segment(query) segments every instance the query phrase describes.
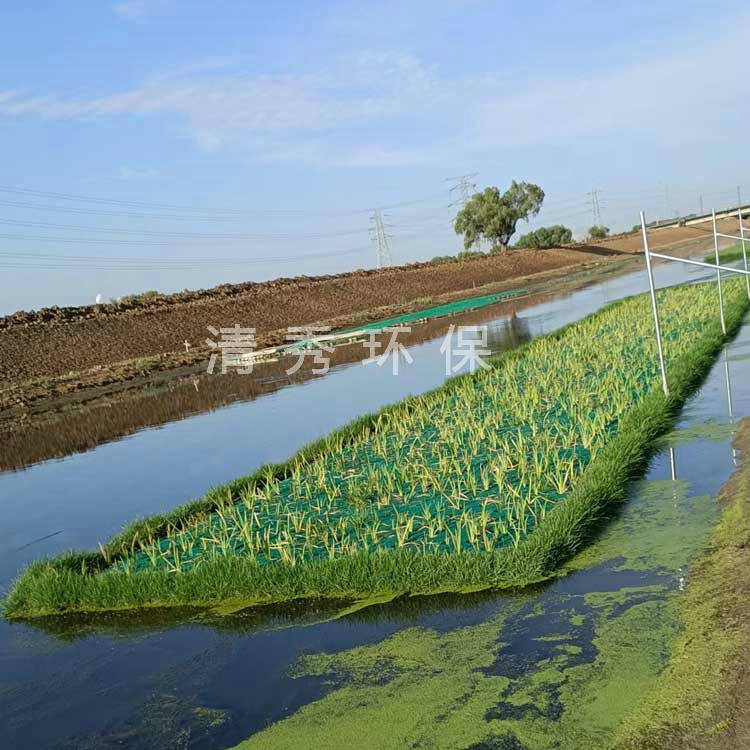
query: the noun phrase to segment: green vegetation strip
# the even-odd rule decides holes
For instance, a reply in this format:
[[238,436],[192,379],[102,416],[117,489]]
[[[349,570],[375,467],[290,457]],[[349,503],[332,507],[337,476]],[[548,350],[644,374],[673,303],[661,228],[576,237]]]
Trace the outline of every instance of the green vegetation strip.
[[[723,265],[741,260],[743,260],[743,252],[741,244],[737,244],[720,252],[720,264]],[[711,264],[716,264],[716,259],[715,252],[712,252],[704,256],[703,262]],[[750,258],[750,245],[747,249],[747,252]]]
[[[454,379],[440,388],[362,419],[305,449],[283,465],[265,467],[167,515],[138,521],[95,553],[69,555],[31,565],[18,580],[3,604],[6,616],[30,616],[66,610],[100,610],[245,599],[250,603],[313,596],[335,597],[520,585],[539,580],[583,545],[593,529],[625,496],[627,482],[641,473],[658,437],[668,430],[678,409],[703,379],[723,343],[712,284],[668,290],[660,293],[671,394],[668,400],[661,394],[649,303],[643,296],[619,302],[580,322],[504,356],[488,370]],[[730,334],[738,327],[747,308],[744,286],[735,280],[726,284],[726,317]]]

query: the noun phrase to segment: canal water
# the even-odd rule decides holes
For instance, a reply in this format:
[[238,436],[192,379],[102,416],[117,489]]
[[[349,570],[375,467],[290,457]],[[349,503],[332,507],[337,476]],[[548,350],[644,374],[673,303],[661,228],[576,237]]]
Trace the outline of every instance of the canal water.
[[[652,463],[645,481],[634,485],[630,502],[594,545],[567,566],[566,575],[531,592],[409,598],[345,613],[346,603],[307,602],[290,607],[257,609],[221,616],[185,611],[49,619],[32,624],[0,622],[0,736],[13,748],[224,748],[246,740],[258,747],[344,747],[352,736],[379,747],[402,747],[418,741],[425,747],[596,747],[660,672],[677,626],[674,601],[689,583],[690,561],[707,536],[717,514],[715,496],[738,460],[731,448],[732,424],[750,411],[750,330],[745,326],[682,414],[678,429]],[[413,362],[402,361],[398,377],[385,367],[353,361],[334,366],[328,374],[297,383],[281,381],[271,390],[57,459],[0,474],[0,498],[4,520],[0,549],[0,584],[5,588],[29,561],[72,548],[92,548],[134,518],[172,508],[229,479],[290,456],[303,445],[365,413],[439,385],[446,377],[442,328],[435,336],[408,346]],[[570,292],[519,301],[512,310],[482,312],[492,351],[500,352],[586,316],[608,302],[646,290],[645,272],[636,271]],[[661,286],[707,278],[702,272],[676,266],[658,266],[657,279]],[[630,704],[614,687],[633,679]],[[386,718],[401,707],[410,711],[399,724]],[[424,727],[414,726],[414,713],[422,715]],[[465,324],[463,315],[444,323]],[[477,325],[476,311],[465,318]]]

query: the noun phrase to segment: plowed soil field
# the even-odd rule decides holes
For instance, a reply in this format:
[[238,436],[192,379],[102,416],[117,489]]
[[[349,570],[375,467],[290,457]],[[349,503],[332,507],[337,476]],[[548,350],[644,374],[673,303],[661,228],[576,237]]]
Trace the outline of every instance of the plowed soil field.
[[5,384],[16,384],[36,378],[52,377],[129,360],[183,351],[186,340],[193,351],[204,348],[209,326],[217,328],[236,325],[256,328],[256,337],[269,343],[268,334],[296,326],[322,322],[393,305],[406,305],[414,301],[562,268],[602,259],[584,251],[563,249],[529,251],[442,264],[423,264],[329,276],[277,280],[219,287],[203,292],[188,292],[151,299],[142,304],[89,306],[77,308],[50,308],[32,313],[18,313],[0,320],[0,380]]
[[[419,309],[446,295],[470,296],[493,284],[495,289],[522,286],[527,279],[604,262],[642,252],[639,233],[608,239],[596,245],[579,245],[558,249],[521,251],[439,264],[425,263],[317,277],[283,278],[265,282],[224,285],[206,290],[188,291],[118,305],[108,304],[19,312],[0,319],[0,394],[19,402],[18,391],[33,390],[49,378],[75,379],[73,374],[98,372],[149,358],[174,358],[179,366],[208,357],[208,325],[217,328],[238,325],[255,328],[258,346],[282,343],[287,327],[317,324],[341,327],[384,318],[392,313]],[[701,250],[712,244],[710,223],[693,226],[656,229],[650,232],[652,249]],[[736,219],[722,220],[719,230],[736,233]]]

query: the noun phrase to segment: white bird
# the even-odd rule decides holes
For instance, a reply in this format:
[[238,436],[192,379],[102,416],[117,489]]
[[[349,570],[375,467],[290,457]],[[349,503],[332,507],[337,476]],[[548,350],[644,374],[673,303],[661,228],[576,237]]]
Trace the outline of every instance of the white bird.
[[103,298],[102,294],[97,294],[95,299],[95,303],[97,304],[101,304],[103,302]]

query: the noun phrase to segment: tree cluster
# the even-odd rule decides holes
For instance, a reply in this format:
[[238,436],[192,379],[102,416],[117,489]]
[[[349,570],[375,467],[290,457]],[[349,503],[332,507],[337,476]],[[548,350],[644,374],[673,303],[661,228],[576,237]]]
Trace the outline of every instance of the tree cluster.
[[523,235],[519,239],[515,244],[515,248],[553,248],[572,243],[573,239],[572,231],[568,228],[562,225],[555,225],[547,227],[543,227]]
[[464,235],[464,245],[467,250],[481,240],[488,240],[494,249],[505,252],[520,220],[528,220],[539,213],[545,196],[544,192],[537,184],[513,181],[510,188],[502,195],[497,187],[490,187],[481,192],[474,194],[457,215],[454,226],[456,233]]

